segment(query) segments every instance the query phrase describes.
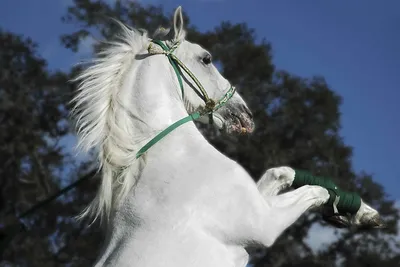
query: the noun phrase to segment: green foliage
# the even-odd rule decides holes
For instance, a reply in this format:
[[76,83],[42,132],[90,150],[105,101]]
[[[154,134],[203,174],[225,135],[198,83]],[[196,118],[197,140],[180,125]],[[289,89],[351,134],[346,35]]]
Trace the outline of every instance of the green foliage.
[[[37,201],[44,199],[47,195],[58,190],[60,181],[58,175],[62,171],[64,158],[60,148],[57,144],[59,139],[68,132],[68,126],[65,121],[66,111],[62,105],[66,100],[60,84],[66,84],[65,74],[51,73],[46,69],[46,62],[36,54],[36,46],[31,40],[20,37],[6,31],[0,30],[0,91],[0,185],[0,205],[1,209],[0,221],[3,226],[15,226],[17,216]],[[26,233],[25,237],[20,236],[5,255],[5,258],[13,258],[15,262],[23,265],[32,260],[41,261],[50,250],[47,236],[53,233],[56,223],[53,217],[44,220],[45,213],[39,213],[23,223],[29,228],[33,227],[34,231]],[[40,229],[40,223],[48,227]],[[25,254],[26,258],[20,256]]]
[[[342,189],[359,192],[364,199],[375,206],[388,220],[390,227],[385,230],[365,232],[342,230],[338,233],[338,238],[318,252],[312,251],[305,242],[311,226],[322,221],[315,214],[304,216],[284,233],[270,249],[250,248],[255,266],[334,266],[338,262],[343,266],[399,266],[396,242],[398,214],[393,201],[387,198],[383,187],[367,174],[356,174],[352,169],[352,148],[345,144],[340,134],[340,111],[341,97],[334,92],[322,77],[303,78],[275,68],[272,62],[271,45],[265,40],[257,41],[254,31],[245,24],[233,24],[227,21],[206,32],[199,32],[185,14],[185,21],[189,24],[188,39],[202,45],[212,53],[214,60],[220,64],[224,74],[238,89],[253,112],[257,130],[250,136],[242,137],[222,136],[205,126],[198,125],[211,143],[224,153],[242,164],[256,180],[267,168],[283,165],[309,170],[316,174],[332,177]],[[7,32],[0,31],[0,144],[1,209],[0,220],[2,224],[13,225],[18,214],[46,196],[58,190],[65,181],[76,179],[91,169],[89,163],[69,170],[68,175],[60,175],[68,158],[60,152],[57,141],[69,131],[66,125],[66,105],[75,87],[66,81],[78,69],[73,69],[70,74],[52,73],[47,70],[45,61],[36,55],[34,43]],[[12,266],[87,266],[94,261],[104,237],[96,224],[89,228],[73,219],[93,197],[99,181],[94,178],[40,211],[37,215],[24,222],[29,230],[17,236],[4,255],[4,259]],[[75,0],[62,21],[80,26],[77,31],[60,37],[65,47],[74,51],[79,51],[79,46],[84,39],[92,35],[111,39],[118,26],[109,18],[113,17],[137,28],[145,28],[152,32],[161,25],[168,28],[173,13],[167,13],[160,7],[142,5],[134,1],[116,1],[112,6],[99,1]],[[94,50],[101,49],[101,44],[96,44]]]

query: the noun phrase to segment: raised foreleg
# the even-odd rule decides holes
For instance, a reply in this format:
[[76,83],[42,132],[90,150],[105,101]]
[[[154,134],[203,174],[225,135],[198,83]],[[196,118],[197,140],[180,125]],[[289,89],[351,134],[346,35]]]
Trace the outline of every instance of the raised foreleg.
[[[262,244],[266,246],[271,246],[280,235],[291,225],[308,210],[326,204],[330,198],[329,191],[322,187],[306,185],[295,190],[279,195],[271,195],[276,194],[279,188],[278,184],[282,184],[282,182],[273,181],[276,185],[263,187],[263,182],[260,183],[260,192],[267,208],[266,213],[262,215],[268,217],[264,222]],[[265,179],[265,185],[269,184]],[[263,191],[266,187],[267,191]],[[269,176],[265,176],[266,179]]]
[[257,183],[258,188],[263,197],[274,196],[278,194],[283,190],[291,186],[295,178],[295,170],[291,168],[286,166],[278,167],[268,169],[262,176]]
[[[330,212],[331,208],[324,209],[325,216],[324,219],[329,223],[337,227],[352,226],[350,225],[372,228],[381,228],[385,225],[378,212],[360,199],[360,205],[358,209],[354,210],[350,214],[344,205],[339,205],[339,214],[326,214],[325,212]],[[262,176],[257,183],[257,186],[261,195],[265,198],[269,196],[276,196],[281,191],[292,186],[296,176],[296,171],[290,167],[284,166],[282,167],[277,167],[269,169]],[[328,187],[336,187],[330,179],[320,177],[315,179],[315,177],[310,185],[315,185],[318,179],[325,179],[324,184]],[[294,187],[300,186],[303,184],[298,181]],[[349,203],[348,198],[346,202],[347,205]],[[341,208],[345,210],[341,213]],[[331,193],[335,194],[332,190]]]
[[324,205],[329,200],[330,196],[328,190],[319,186],[314,186],[306,185],[295,190],[279,195],[271,196],[267,196],[266,199],[271,205],[270,213],[273,218],[273,227],[271,227],[271,233],[269,233],[275,240],[290,226],[295,222],[308,210]]
[[[320,185],[310,185],[306,184],[301,186],[302,181],[296,177],[296,170],[285,166],[268,169],[259,180],[257,183],[257,188],[263,203],[264,210],[259,210],[256,212],[260,218],[259,223],[254,223],[253,234],[257,233],[255,240],[260,240],[260,243],[266,246],[271,246],[279,236],[308,210],[329,204],[329,206],[338,204],[340,199],[337,196],[334,190],[330,190]],[[378,212],[367,205],[361,200],[361,205],[358,211],[354,214],[346,218],[340,215],[350,225],[367,226],[378,227],[382,225]],[[278,195],[280,191],[289,187],[299,187],[292,191]],[[339,208],[344,205],[338,205]],[[334,219],[334,216],[329,217]]]

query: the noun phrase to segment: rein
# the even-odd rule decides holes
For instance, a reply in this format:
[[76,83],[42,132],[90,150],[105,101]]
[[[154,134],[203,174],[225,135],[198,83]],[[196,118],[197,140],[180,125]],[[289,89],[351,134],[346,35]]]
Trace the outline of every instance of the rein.
[[210,125],[212,122],[212,114],[217,110],[226,104],[229,99],[235,94],[235,87],[231,86],[229,89],[219,101],[215,101],[209,97],[206,91],[200,82],[195,76],[173,53],[179,44],[176,44],[171,47],[167,47],[161,40],[152,40],[148,48],[149,54],[162,54],[166,55],[176,74],[182,93],[182,98],[184,98],[184,90],[182,78],[182,68],[187,73],[197,86],[200,89],[193,88],[197,95],[205,102],[205,106],[200,110],[189,115],[177,121],[165,129],[153,138],[147,143],[137,152],[136,157],[137,158],[141,157],[147,150],[171,132],[183,124],[197,119],[204,115],[209,115]]

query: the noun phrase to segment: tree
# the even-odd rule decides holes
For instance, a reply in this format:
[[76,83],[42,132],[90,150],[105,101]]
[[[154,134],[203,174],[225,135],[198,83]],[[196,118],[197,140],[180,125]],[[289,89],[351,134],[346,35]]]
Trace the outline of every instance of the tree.
[[[0,185],[0,220],[2,228],[19,224],[18,216],[33,204],[45,198],[51,193],[57,191],[60,185],[59,175],[63,170],[63,165],[67,159],[63,155],[62,151],[58,144],[59,139],[69,131],[65,120],[67,112],[62,106],[66,99],[60,84],[66,84],[65,75],[58,73],[50,73],[46,68],[46,62],[36,54],[36,45],[33,41],[0,29],[0,87]],[[22,223],[31,231],[26,232],[24,238],[19,234],[4,255],[5,260],[12,259],[17,264],[25,265],[30,261],[48,261],[49,254],[51,245],[47,237],[51,232],[56,223],[55,218],[46,218],[46,212],[42,211]],[[39,226],[46,224],[45,229]]]

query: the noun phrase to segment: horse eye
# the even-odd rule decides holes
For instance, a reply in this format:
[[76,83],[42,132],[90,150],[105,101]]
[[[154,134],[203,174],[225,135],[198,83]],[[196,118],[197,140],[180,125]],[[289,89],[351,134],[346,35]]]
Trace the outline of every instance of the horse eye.
[[212,60],[211,55],[207,54],[209,55],[206,55],[206,56],[202,58],[203,63],[207,65],[211,63]]

